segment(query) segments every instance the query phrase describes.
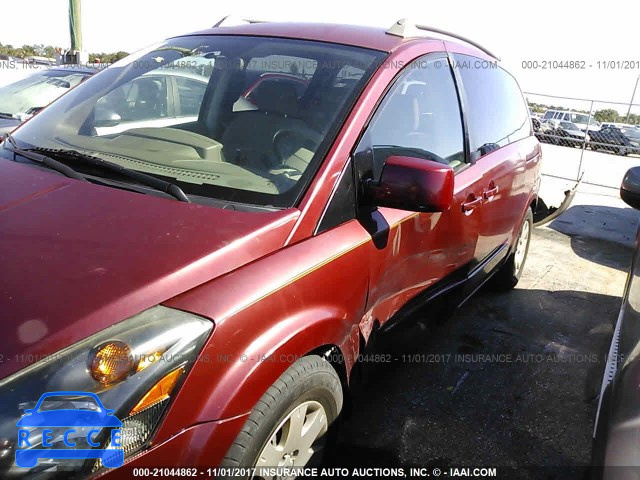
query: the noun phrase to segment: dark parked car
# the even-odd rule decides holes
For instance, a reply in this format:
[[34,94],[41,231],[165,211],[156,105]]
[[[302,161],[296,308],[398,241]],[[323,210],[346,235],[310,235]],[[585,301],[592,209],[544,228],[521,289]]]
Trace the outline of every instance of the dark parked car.
[[[605,368],[594,432],[594,465],[599,467],[594,478],[609,480],[624,480],[636,478],[640,475],[640,402],[640,307],[640,228],[637,234],[634,253],[623,296],[622,305],[615,328]],[[623,180],[620,192],[622,199],[633,208],[640,210],[640,167],[634,167],[627,172]]]
[[591,142],[591,148],[594,150],[609,150],[614,152],[619,155],[626,155],[630,153],[640,153],[640,130],[635,128],[611,126],[607,126],[596,132],[590,132]]
[[532,124],[534,132],[538,132],[541,126],[541,122],[540,119],[533,117],[531,117]]
[[[330,425],[340,416],[353,369],[363,350],[380,331],[406,318],[415,307],[445,298],[457,307],[489,280],[505,291],[516,286],[525,265],[540,182],[541,147],[532,132],[526,104],[517,82],[486,49],[450,34],[445,38],[400,20],[389,29],[335,25],[268,23],[216,27],[206,31],[172,38],[124,59],[78,86],[8,136],[0,147],[0,176],[9,179],[0,191],[0,305],[2,333],[0,377],[0,477],[29,478],[36,473],[13,464],[17,421],[47,391],[69,390],[92,393],[122,422],[122,446],[127,466],[238,467],[303,466],[322,451]],[[213,61],[207,85],[184,83],[183,96],[198,103],[193,121],[170,120],[155,82],[138,81],[201,58]],[[104,98],[116,91],[127,92],[135,83],[140,92],[132,106],[124,97],[128,116],[167,119],[165,124],[100,133],[95,122],[106,123]],[[310,80],[301,97],[292,82],[266,82],[250,103],[243,95],[257,76],[248,66],[261,64],[262,73],[303,70]],[[247,470],[223,470],[219,477],[273,477],[275,473]],[[119,476],[97,461],[75,476]],[[67,466],[63,460],[48,461],[47,466],[37,465],[39,479]],[[187,96],[190,87],[204,94]]]
[[44,69],[18,81],[0,88],[0,139],[7,133],[12,131],[19,125],[56,99],[97,72],[93,69],[75,66],[67,66],[58,68]]

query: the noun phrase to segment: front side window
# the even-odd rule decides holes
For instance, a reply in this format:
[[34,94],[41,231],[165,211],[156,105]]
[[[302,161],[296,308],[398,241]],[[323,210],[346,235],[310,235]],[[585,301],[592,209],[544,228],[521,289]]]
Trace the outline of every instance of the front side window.
[[463,166],[465,162],[464,138],[460,106],[455,82],[446,56],[439,54],[432,54],[421,58],[410,64],[395,82],[379,106],[357,150],[361,151],[370,148],[373,156],[373,171],[374,179],[378,179],[385,161],[390,155],[406,155],[434,161],[457,168]]
[[168,116],[170,103],[169,90],[166,77],[159,75],[145,75],[124,84],[98,100],[94,110],[94,127],[97,135],[103,136],[145,126],[152,127],[156,125],[155,121],[164,119]]
[[[13,134],[19,147],[74,150],[177,184],[194,201],[210,199],[274,208],[289,207],[296,204],[318,167],[352,105],[385,54],[374,50],[311,41],[245,36],[202,36],[174,38],[126,58],[98,74],[72,91]],[[82,172],[82,162],[74,160],[73,168]],[[0,156],[11,157],[0,149]],[[339,85],[341,95],[334,95]]]

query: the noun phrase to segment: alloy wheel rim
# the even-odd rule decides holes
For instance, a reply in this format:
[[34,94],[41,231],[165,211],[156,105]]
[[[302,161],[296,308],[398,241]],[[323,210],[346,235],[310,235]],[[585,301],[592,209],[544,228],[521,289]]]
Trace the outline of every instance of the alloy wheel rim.
[[316,442],[328,431],[328,422],[325,409],[319,402],[311,400],[303,403],[294,408],[280,424],[271,436],[258,457],[254,479],[290,480],[296,476],[275,476],[263,475],[260,471],[260,467],[282,467],[287,468],[302,467],[306,465],[312,456],[318,449]]
[[514,255],[515,271],[516,275],[519,274],[524,262],[525,258],[526,252],[530,231],[529,221],[525,221],[523,225],[516,245],[515,256]]

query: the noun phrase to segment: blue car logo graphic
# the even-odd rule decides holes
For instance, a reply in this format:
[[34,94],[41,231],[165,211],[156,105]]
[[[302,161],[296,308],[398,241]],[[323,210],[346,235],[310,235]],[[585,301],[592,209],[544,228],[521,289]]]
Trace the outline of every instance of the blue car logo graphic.
[[[95,393],[75,391],[58,391],[43,394],[33,409],[27,409],[16,425],[18,429],[18,448],[15,453],[15,462],[20,467],[33,468],[40,458],[53,459],[100,459],[105,467],[113,468],[122,466],[124,459],[124,453],[121,443],[121,433],[122,423],[114,414],[114,410],[106,409]],[[84,400],[92,400],[98,410],[77,409],[49,409],[40,411],[44,401],[56,397],[74,397],[73,402],[77,402],[78,397]],[[110,435],[109,449],[100,448],[99,437],[104,443],[105,433]],[[81,448],[77,446],[79,433],[86,432],[81,439],[86,442],[88,448]],[[62,443],[65,448],[54,448],[54,438],[57,447]],[[40,435],[34,435],[34,431]]]

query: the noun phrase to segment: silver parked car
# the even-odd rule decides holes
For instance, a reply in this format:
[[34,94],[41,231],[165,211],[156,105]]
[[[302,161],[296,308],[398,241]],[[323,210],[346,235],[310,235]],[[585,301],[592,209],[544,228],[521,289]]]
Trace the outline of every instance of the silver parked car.
[[0,88],[0,138],[13,130],[19,125],[65,93],[97,72],[97,70],[76,66],[63,66],[39,70],[25,78]]

